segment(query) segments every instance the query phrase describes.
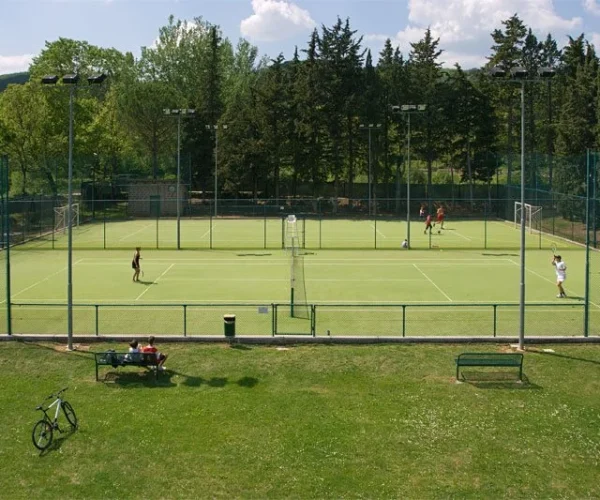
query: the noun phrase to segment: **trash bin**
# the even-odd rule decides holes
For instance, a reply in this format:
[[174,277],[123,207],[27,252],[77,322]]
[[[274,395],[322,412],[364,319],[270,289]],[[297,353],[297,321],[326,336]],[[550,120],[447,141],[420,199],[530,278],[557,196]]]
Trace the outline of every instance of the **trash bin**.
[[226,337],[230,337],[230,338],[235,336],[235,324],[236,316],[231,314],[227,314],[229,315],[224,315],[224,334]]

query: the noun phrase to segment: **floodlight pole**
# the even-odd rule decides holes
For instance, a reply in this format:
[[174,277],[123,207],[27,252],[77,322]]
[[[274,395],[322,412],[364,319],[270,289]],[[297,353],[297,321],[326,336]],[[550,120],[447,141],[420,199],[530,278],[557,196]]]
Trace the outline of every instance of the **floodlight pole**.
[[519,350],[524,350],[525,324],[525,240],[526,236],[525,223],[526,219],[525,214],[525,80],[521,81],[521,181],[521,190],[520,195],[521,199],[520,242],[520,291],[519,314]]
[[407,248],[411,249],[411,213],[410,209],[411,197],[411,178],[410,180],[411,167],[411,114],[417,112],[422,112],[426,110],[427,106],[424,104],[413,105],[415,104],[408,104],[410,105],[392,106],[392,112],[399,112],[402,114],[407,116],[407,189],[406,193],[407,201],[407,229],[406,234]]
[[73,286],[72,253],[72,239],[73,235],[72,226],[72,218],[73,190],[72,186],[73,170],[73,148],[74,138],[73,129],[74,107],[74,99],[75,85],[71,83],[69,95],[69,133],[68,156],[68,204],[67,208],[68,226],[68,254],[67,267],[68,271],[67,282],[67,327],[68,339],[67,348],[69,351],[73,350]]
[[[526,272],[525,261],[526,232],[525,225],[526,220],[525,213],[525,104],[525,83],[532,80],[528,80],[528,73],[525,67],[515,67],[510,70],[510,76],[520,82],[521,88],[521,159],[520,200],[521,204],[520,231],[520,285],[519,289],[520,293],[519,304],[519,330],[518,349],[523,351],[525,340],[525,276]],[[555,73],[553,69],[548,67],[544,67],[538,69],[538,76],[541,78],[552,78]],[[507,71],[501,68],[497,67],[491,69],[491,76],[499,78],[503,78],[507,76]]]
[[180,144],[181,140],[181,113],[179,113],[178,118],[177,146],[177,169],[176,202],[177,229],[177,249],[180,250],[180,166],[181,148]]
[[369,216],[374,212],[373,207],[373,201],[375,197],[373,193],[372,170],[372,137],[371,133],[374,128],[377,131],[379,131],[381,127],[380,123],[375,124],[369,123],[371,124],[360,124],[359,127],[362,130],[368,130],[368,204]]
[[181,197],[180,193],[181,179],[181,125],[182,115],[191,116],[195,115],[195,109],[164,109],[163,111],[165,115],[176,115],[178,120],[177,123],[177,169],[176,178],[177,176],[176,185],[176,206],[177,248],[179,251],[181,248],[181,230],[180,226],[181,212]]
[[218,214],[218,134],[219,128],[226,130],[229,126],[226,124],[218,125],[220,124],[214,124],[212,125],[206,125],[207,130],[214,130],[215,136],[215,149],[214,153],[215,159],[214,182],[214,216],[216,217]]
[[[68,243],[67,260],[67,350],[73,350],[73,265],[72,260],[73,248],[72,241],[73,237],[72,232],[73,202],[73,158],[74,136],[74,106],[75,94],[79,79],[78,74],[69,74],[63,76],[62,80],[64,84],[69,85],[69,126],[68,149],[68,198],[67,215],[68,219],[67,224]],[[99,74],[88,77],[88,84],[101,84],[106,78],[106,74]],[[42,78],[41,83],[55,85],[58,81],[57,75],[47,75]]]

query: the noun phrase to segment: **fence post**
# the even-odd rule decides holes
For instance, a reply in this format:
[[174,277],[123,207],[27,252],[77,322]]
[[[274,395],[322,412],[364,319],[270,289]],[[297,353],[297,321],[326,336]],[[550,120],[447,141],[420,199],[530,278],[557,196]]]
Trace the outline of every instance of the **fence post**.
[[272,334],[273,338],[276,334],[277,326],[277,305],[273,303],[271,304],[272,316]]
[[406,306],[404,303],[402,306],[402,337],[405,337],[406,335]]
[[95,306],[94,304],[95,310],[95,335],[98,336],[99,336],[99,306],[97,303]]
[[590,149],[587,150],[586,173],[586,206],[585,210],[586,226],[585,253],[585,281],[584,304],[584,337],[588,337],[589,331],[589,292],[590,270],[590,202],[591,201],[590,194],[591,177],[590,168]]
[[187,335],[187,304],[183,304],[183,334],[185,338]]
[[314,338],[316,335],[316,305],[312,304],[311,307],[311,333]]
[[494,304],[493,307],[493,337],[496,337],[497,335],[497,304]]
[[4,155],[0,160],[1,171],[0,184],[2,188],[1,192],[4,200],[5,209],[4,212],[5,219],[4,228],[6,232],[4,238],[4,249],[6,253],[6,293],[7,315],[7,334],[12,336],[12,320],[11,289],[11,277],[10,254],[10,220],[9,197],[9,163],[8,156]]

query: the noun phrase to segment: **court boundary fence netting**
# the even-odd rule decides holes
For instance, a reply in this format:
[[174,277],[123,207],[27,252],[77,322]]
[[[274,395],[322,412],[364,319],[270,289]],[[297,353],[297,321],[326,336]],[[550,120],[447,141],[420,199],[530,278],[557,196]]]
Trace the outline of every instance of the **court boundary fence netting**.
[[[288,236],[291,244],[290,271],[290,288],[295,295],[288,305],[278,305],[279,313],[271,320],[278,324],[278,335],[287,321],[302,321],[302,328],[318,332],[323,319],[323,305],[308,301],[304,271],[304,254],[313,249],[401,249],[401,241],[405,238],[407,208],[414,224],[421,224],[418,214],[421,204],[433,215],[440,205],[446,210],[447,236],[457,229],[452,224],[467,223],[477,233],[454,237],[416,234],[421,240],[411,242],[412,249],[466,249],[477,250],[498,248],[515,250],[519,248],[518,230],[514,227],[515,203],[520,196],[517,185],[475,185],[474,197],[466,196],[464,186],[462,196],[454,196],[454,186],[411,186],[412,199],[375,197],[370,207],[364,198],[341,197],[315,198],[292,197],[277,199],[219,199],[219,215],[211,214],[213,200],[186,198],[181,200],[181,249],[285,249]],[[598,154],[589,153],[585,181],[571,193],[552,192],[541,182],[537,187],[529,183],[525,193],[525,203],[531,206],[529,226],[533,236],[527,240],[527,249],[549,248],[559,240],[559,246],[577,244],[586,251],[584,308],[574,308],[585,316],[583,335],[587,335],[594,323],[588,303],[600,304],[600,266],[598,232],[600,221],[600,203],[598,187]],[[141,200],[77,197],[79,222],[74,229],[73,249],[130,249],[139,244],[145,248],[176,249],[176,219],[158,200],[150,198]],[[8,325],[12,307],[28,307],[25,303],[16,304],[11,293],[10,251],[66,250],[67,242],[62,226],[57,230],[57,208],[66,206],[65,196],[9,196],[9,178],[8,159],[3,156],[0,160],[0,213],[3,266],[0,272],[0,333],[20,333],[25,327],[17,322],[14,330]],[[512,232],[510,240],[499,244],[493,233],[496,228]],[[221,235],[231,223],[238,244],[222,239]],[[340,226],[349,227],[350,238],[340,237]],[[571,165],[566,163],[559,170],[558,160],[556,174],[570,171]],[[295,214],[293,232],[287,217]],[[132,229],[129,223],[141,223],[141,229]],[[135,240],[123,237],[136,231]],[[105,310],[105,306],[97,306],[96,311]],[[369,312],[378,309],[369,305]]]

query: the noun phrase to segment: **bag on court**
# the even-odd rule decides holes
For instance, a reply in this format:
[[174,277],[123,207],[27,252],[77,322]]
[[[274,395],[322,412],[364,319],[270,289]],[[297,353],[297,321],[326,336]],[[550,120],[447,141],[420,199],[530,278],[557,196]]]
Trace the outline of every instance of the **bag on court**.
[[132,269],[136,269],[135,261],[133,260],[131,264]]

